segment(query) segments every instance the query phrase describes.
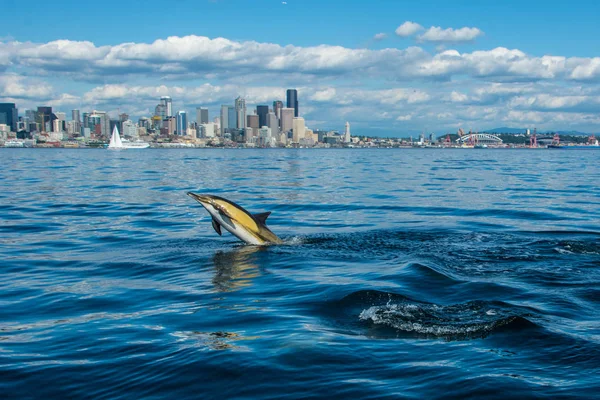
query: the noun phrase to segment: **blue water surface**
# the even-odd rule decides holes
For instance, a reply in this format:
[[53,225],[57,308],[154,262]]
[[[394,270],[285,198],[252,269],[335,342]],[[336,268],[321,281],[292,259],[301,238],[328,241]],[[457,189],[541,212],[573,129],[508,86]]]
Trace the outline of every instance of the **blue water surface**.
[[[600,151],[401,149],[291,150],[155,149],[114,152],[104,150],[0,149],[0,392],[3,398],[401,398],[592,398],[600,392]],[[204,209],[187,195],[188,191],[224,196],[253,212],[273,211],[267,224],[286,244],[267,247],[246,246],[227,233],[217,236]]]

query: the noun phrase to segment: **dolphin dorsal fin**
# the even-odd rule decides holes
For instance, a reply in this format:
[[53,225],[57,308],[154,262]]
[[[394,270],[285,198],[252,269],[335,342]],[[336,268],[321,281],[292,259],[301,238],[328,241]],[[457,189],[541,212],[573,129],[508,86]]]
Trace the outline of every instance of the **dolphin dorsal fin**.
[[267,212],[263,213],[255,214],[253,216],[256,221],[264,225],[266,225],[266,221],[269,216],[270,216],[271,212]]

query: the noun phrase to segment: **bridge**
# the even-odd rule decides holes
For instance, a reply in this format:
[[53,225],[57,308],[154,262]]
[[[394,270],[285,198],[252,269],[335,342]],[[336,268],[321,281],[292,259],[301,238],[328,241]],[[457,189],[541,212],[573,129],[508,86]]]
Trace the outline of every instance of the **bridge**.
[[474,144],[496,145],[500,145],[504,142],[500,138],[494,135],[485,133],[470,133],[465,135],[458,138],[456,142],[459,144],[469,144],[476,145]]

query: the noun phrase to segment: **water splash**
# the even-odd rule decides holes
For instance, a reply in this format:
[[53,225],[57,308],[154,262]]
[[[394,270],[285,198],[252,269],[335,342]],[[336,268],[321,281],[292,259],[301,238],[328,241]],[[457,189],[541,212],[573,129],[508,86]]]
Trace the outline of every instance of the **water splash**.
[[381,306],[372,306],[362,311],[359,316],[360,320],[374,324],[387,326],[402,332],[413,333],[419,335],[453,338],[473,338],[485,336],[502,326],[508,325],[522,318],[513,311],[482,301],[477,301],[454,305],[444,306],[433,304],[425,304],[407,301],[400,303],[389,302]]
[[479,300],[451,305],[443,305],[419,301],[399,294],[374,290],[361,290],[350,294],[338,301],[330,302],[325,306],[325,311],[332,319],[335,326],[350,329],[349,333],[380,337],[396,337],[400,336],[422,338],[443,338],[449,340],[461,340],[481,338],[505,328],[519,330],[537,326],[533,321],[536,314],[533,309],[525,308],[498,301],[487,301]]

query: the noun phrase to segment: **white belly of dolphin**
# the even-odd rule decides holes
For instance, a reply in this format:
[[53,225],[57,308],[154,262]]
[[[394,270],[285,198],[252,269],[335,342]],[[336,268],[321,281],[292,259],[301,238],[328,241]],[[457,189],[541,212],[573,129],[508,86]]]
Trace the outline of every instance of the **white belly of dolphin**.
[[228,231],[246,243],[256,245],[261,245],[265,243],[260,240],[245,229],[234,222],[234,226],[233,230],[228,224],[224,226]]
[[220,225],[232,234],[237,237],[241,240],[249,244],[256,245],[262,245],[266,243],[259,239],[238,223],[226,217],[219,215],[218,221]]

